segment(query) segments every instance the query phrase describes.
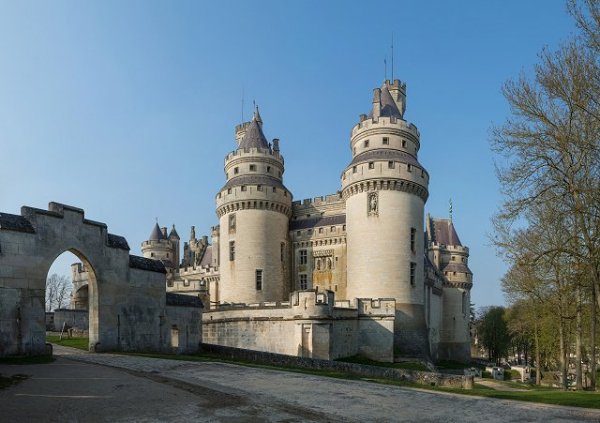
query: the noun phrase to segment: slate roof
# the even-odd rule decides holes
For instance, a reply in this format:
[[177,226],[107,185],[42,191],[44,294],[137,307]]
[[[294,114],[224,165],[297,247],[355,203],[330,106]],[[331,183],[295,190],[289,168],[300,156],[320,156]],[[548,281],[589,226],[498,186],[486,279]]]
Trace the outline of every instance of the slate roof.
[[149,240],[155,240],[153,241],[161,240],[165,239],[159,226],[158,223],[155,223],[155,225],[150,235]]
[[385,84],[381,89],[381,105],[380,116],[385,117],[394,117],[402,120],[402,116],[393,98],[386,85]]
[[374,149],[361,153],[354,157],[350,164],[352,166],[360,163],[378,160],[396,161],[413,165],[422,168],[422,166],[415,157],[403,151],[388,149]]
[[326,226],[338,225],[346,223],[346,215],[336,215],[332,216],[311,218],[299,220],[294,220],[290,221],[289,228],[290,231],[319,227]]
[[116,248],[125,250],[129,251],[131,249],[130,248],[127,241],[124,237],[121,236],[108,233],[107,236],[107,245],[112,248]]
[[19,232],[32,233],[36,233],[30,221],[23,217],[22,216],[3,213],[0,213],[0,230],[7,230]]
[[257,120],[256,115],[247,127],[244,136],[240,142],[238,149],[260,148],[265,149],[269,149],[269,145],[263,132],[261,126]]
[[156,272],[166,274],[166,270],[162,262],[160,261],[133,255],[129,255],[129,264],[130,268],[132,268]]
[[168,292],[166,294],[166,305],[179,306],[183,306],[203,308],[204,307],[202,301],[197,297],[189,295],[179,294]]
[[200,263],[200,266],[210,266],[212,263],[212,245],[210,245],[206,247],[206,248]]
[[431,237],[432,237],[431,241],[441,244],[455,246],[462,246],[461,242],[457,234],[453,224],[450,219],[431,219],[432,230]]
[[220,191],[237,186],[246,185],[261,185],[279,188],[284,189],[289,192],[282,182],[276,178],[264,175],[241,175],[230,178]]
[[453,272],[464,273],[468,273],[472,275],[472,272],[465,263],[461,262],[449,262],[442,270],[445,272]]
[[172,228],[169,235],[169,238],[173,238],[180,239],[180,238],[175,228],[175,225],[173,224]]

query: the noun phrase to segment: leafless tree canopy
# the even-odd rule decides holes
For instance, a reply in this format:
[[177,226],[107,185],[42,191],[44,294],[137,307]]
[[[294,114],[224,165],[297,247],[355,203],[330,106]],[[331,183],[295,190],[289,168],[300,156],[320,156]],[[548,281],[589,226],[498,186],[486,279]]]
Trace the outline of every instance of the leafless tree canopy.
[[54,273],[47,278],[46,287],[46,311],[53,311],[53,310],[66,307],[69,303],[72,286],[71,280],[66,276]]

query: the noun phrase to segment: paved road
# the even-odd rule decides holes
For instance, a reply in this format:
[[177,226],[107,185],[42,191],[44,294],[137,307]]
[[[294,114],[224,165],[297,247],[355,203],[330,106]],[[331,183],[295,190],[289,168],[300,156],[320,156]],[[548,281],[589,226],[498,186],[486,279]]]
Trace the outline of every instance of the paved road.
[[304,421],[327,422],[414,422],[549,422],[600,421],[600,411],[473,397],[376,384],[365,381],[350,381],[219,363],[196,363],[129,356],[84,353],[60,347],[54,347],[59,358],[54,364],[30,366],[0,366],[0,373],[32,373],[32,378],[13,387],[0,391],[0,422],[9,415],[8,421],[64,421],[159,422],[163,421],[258,422],[295,422]]

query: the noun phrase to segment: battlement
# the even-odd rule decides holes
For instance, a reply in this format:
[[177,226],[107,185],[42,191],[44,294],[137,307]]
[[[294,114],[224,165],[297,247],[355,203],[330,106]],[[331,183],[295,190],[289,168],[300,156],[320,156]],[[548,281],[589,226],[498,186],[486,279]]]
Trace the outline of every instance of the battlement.
[[232,151],[225,157],[224,163],[227,164],[229,161],[245,157],[259,158],[262,157],[266,159],[276,160],[283,163],[284,160],[282,155],[276,150],[271,149],[255,148],[249,148],[245,149],[240,149]]
[[463,246],[442,244],[437,242],[431,242],[430,240],[429,247],[430,248],[442,249],[450,253],[455,253],[463,255],[469,255],[469,247]]
[[394,79],[392,83],[390,80],[385,80],[385,83],[388,87],[388,89],[393,90],[400,90],[404,95],[406,92],[406,83],[401,81],[397,79]]
[[292,205],[294,208],[302,206],[319,206],[337,204],[343,201],[343,198],[340,190],[334,194],[299,200],[293,201]]
[[368,115],[363,114],[359,116],[361,121],[352,128],[351,135],[353,137],[363,131],[370,129],[375,129],[381,127],[385,127],[389,130],[398,130],[410,134],[417,140],[420,138],[420,133],[417,127],[413,124],[404,120],[391,117],[368,118]]

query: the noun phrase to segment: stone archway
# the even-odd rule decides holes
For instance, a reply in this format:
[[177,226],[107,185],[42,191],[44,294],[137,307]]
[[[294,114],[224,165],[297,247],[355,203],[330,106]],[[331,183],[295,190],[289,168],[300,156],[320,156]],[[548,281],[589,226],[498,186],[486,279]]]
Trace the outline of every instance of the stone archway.
[[46,276],[54,260],[65,251],[70,251],[82,260],[92,271],[94,280],[89,284],[90,348],[97,350],[160,350],[165,348],[168,330],[166,318],[165,269],[161,262],[130,255],[126,238],[108,233],[106,224],[85,219],[84,210],[57,203],[49,203],[49,211],[26,207],[22,207],[20,216],[0,213],[0,356],[19,354],[41,354],[45,352],[45,315],[44,308]]

